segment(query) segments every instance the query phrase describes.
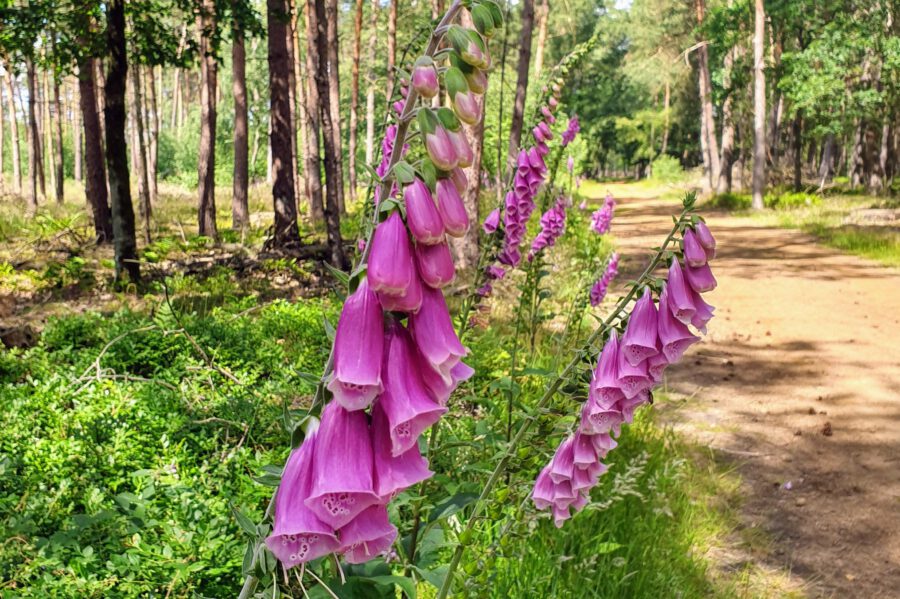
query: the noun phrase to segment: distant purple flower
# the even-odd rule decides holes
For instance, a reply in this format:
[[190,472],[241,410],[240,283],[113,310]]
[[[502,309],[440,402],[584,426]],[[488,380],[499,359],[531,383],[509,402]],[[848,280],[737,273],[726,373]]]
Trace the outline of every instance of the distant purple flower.
[[597,210],[592,214],[591,225],[591,229],[598,234],[603,235],[609,231],[614,214],[615,202],[611,195],[607,195],[603,206]]
[[559,198],[554,205],[541,216],[541,231],[533,241],[527,260],[532,261],[535,255],[546,247],[555,245],[556,240],[561,236],[565,229],[566,212],[564,198]]
[[609,285],[618,273],[619,254],[613,253],[608,263],[605,271],[601,278],[595,282],[590,292],[590,304],[594,307],[600,304],[606,295]]
[[567,128],[561,135],[561,146],[565,147],[573,141],[580,130],[580,124],[577,116],[572,116],[569,121]]
[[482,228],[486,234],[490,234],[494,232],[497,228],[499,224],[500,214],[499,209],[494,209],[485,219]]
[[574,170],[574,159],[570,154],[567,159],[567,169],[571,176]]

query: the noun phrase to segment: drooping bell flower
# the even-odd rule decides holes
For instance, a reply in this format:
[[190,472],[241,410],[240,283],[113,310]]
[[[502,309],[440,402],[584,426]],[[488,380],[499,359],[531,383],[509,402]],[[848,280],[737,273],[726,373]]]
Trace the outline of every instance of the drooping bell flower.
[[554,136],[552,131],[546,122],[541,121],[537,126],[543,135],[545,141],[549,141],[553,139]]
[[462,168],[457,167],[449,172],[449,178],[453,183],[457,191],[461,195],[467,192],[468,186],[468,180]]
[[[583,405],[579,425],[579,432],[586,435],[593,435],[609,433],[611,431],[618,432],[623,419],[621,412],[613,407],[601,407],[594,397],[590,399]],[[623,394],[619,391],[615,406],[620,401],[625,399]]]
[[668,292],[668,302],[673,316],[684,324],[689,324],[696,310],[692,300],[691,288],[685,279],[684,273],[678,260],[674,259],[669,269],[666,288]]
[[389,312],[402,312],[413,313],[419,310],[422,300],[422,282],[414,265],[412,281],[404,293],[396,294],[392,294],[380,292],[377,295],[383,309]]
[[468,218],[462,198],[451,181],[446,179],[442,179],[437,181],[438,210],[447,234],[456,237],[462,237],[468,228],[469,223]]
[[551,125],[556,123],[556,119],[555,117],[547,106],[543,106],[541,109],[541,113],[547,123]]
[[446,408],[439,405],[431,400],[417,370],[412,342],[407,331],[400,324],[395,324],[390,332],[382,376],[385,391],[375,402],[383,409],[388,422],[391,440],[391,454],[398,457],[416,445],[419,435],[437,421],[446,412]]
[[563,198],[559,198],[555,204],[542,215],[540,222],[541,226],[541,230],[537,237],[534,239],[527,260],[532,261],[535,255],[548,246],[554,246],[556,241],[563,233],[565,229],[566,216],[565,203]]
[[636,365],[632,365],[626,358],[624,351],[620,348],[619,354],[618,371],[618,384],[625,397],[630,400],[642,392],[652,387],[654,383],[648,373],[646,361],[642,361]]
[[433,289],[425,289],[423,299],[422,306],[418,313],[410,316],[409,325],[411,334],[423,356],[446,378],[450,378],[450,371],[468,352],[457,337],[442,291]]
[[[649,402],[649,391],[645,389],[621,402],[620,401],[620,406],[625,423],[631,424],[633,421],[635,411],[640,406]],[[650,384],[655,386],[655,380]]]
[[406,207],[407,224],[411,233],[418,243],[429,245],[438,244],[444,240],[444,226],[430,191],[423,181],[417,178],[404,189],[404,199]]
[[368,264],[367,276],[369,285],[373,291],[396,295],[405,294],[414,281],[415,272],[410,244],[406,229],[398,211],[393,211],[388,218],[377,226],[373,235]]
[[591,306],[595,307],[600,304],[605,297],[609,286],[612,281],[618,273],[619,254],[613,253],[601,278],[594,283],[590,292],[590,300]]
[[685,277],[690,287],[695,291],[699,293],[703,293],[711,291],[715,289],[717,284],[716,280],[708,263],[696,268],[689,265],[685,265],[684,270]]
[[418,270],[423,282],[430,287],[438,289],[443,288],[455,279],[455,268],[448,244],[444,242],[432,245],[417,244],[415,250]]
[[413,71],[411,80],[413,87],[419,95],[425,98],[432,98],[439,93],[439,85],[437,72],[430,57],[421,57],[416,62]]
[[[655,383],[658,383],[662,381],[664,371],[669,364],[668,358],[661,350],[659,353],[647,359],[647,365],[648,373]],[[664,305],[662,309],[668,309]]]
[[339,552],[349,564],[359,564],[364,563],[388,552],[397,536],[397,529],[390,523],[386,505],[374,505],[361,512],[356,518],[340,529],[341,546]]
[[573,490],[577,493],[584,491],[589,492],[599,481],[599,477],[604,471],[605,466],[601,462],[596,462],[589,467],[582,469],[575,468],[571,481]]
[[419,351],[416,357],[419,373],[431,399],[442,406],[446,406],[453,391],[463,382],[469,379],[474,374],[474,370],[463,362],[459,362],[451,368],[449,378],[445,378]]
[[630,317],[626,331],[623,337],[620,351],[629,364],[636,365],[658,353],[657,346],[658,339],[657,326],[657,310],[652,298],[652,294],[649,288],[645,288],[644,294],[636,303]]
[[592,441],[592,435],[580,432],[576,432],[573,439],[573,462],[576,468],[581,469],[586,469],[599,461],[597,452]]
[[613,329],[601,353],[591,381],[590,392],[600,408],[609,408],[622,398],[623,394],[619,384],[619,346],[617,333]]
[[559,103],[556,97],[550,97],[548,101],[548,105],[551,111],[555,111],[557,108]]
[[334,344],[334,367],[327,386],[334,396],[335,401],[348,410],[359,410],[367,408],[382,390],[381,375],[381,366],[383,347],[383,319],[381,307],[375,294],[369,287],[366,279],[362,279],[356,291],[346,299],[338,324]]
[[559,446],[550,464],[550,470],[549,475],[552,481],[556,483],[560,483],[571,479],[574,473],[575,468],[574,463],[573,438],[569,437]]
[[697,329],[706,335],[706,325],[713,316],[715,308],[704,301],[700,294],[693,290],[692,298],[696,309],[690,323]]
[[469,89],[474,93],[480,95],[484,94],[488,86],[488,79],[484,71],[474,68],[471,70],[464,73]]
[[548,464],[538,475],[532,494],[532,499],[537,509],[542,510],[547,509],[551,507],[555,498],[554,489],[554,484],[549,475],[550,466]]
[[285,466],[275,499],[275,514],[272,534],[266,539],[266,546],[287,569],[337,551],[339,544],[332,527],[324,522],[303,503],[310,495],[315,435],[313,431],[299,447],[293,450]]
[[378,502],[378,497],[374,491],[373,472],[374,468],[372,442],[366,414],[362,411],[347,411],[335,402],[330,402],[323,410],[314,448],[311,491],[304,504],[324,522],[335,529],[340,529],[368,507]]
[[494,232],[497,228],[499,224],[500,214],[499,208],[492,210],[485,219],[482,228],[486,234],[490,234]]
[[444,127],[433,112],[426,108],[421,108],[418,113],[417,121],[422,135],[425,147],[429,157],[436,167],[442,170],[449,171],[457,166],[458,158],[453,144]]
[[[567,128],[561,135],[561,143],[562,147],[565,147],[572,142],[580,131],[580,124],[577,116],[570,117]],[[551,107],[554,107],[553,102],[554,98],[551,98]]]
[[685,324],[675,317],[671,300],[668,296],[670,287],[666,285],[660,295],[660,308],[658,312],[658,331],[662,352],[670,364],[674,363],[680,360],[683,354],[690,345],[699,341],[699,337],[693,335]]
[[493,288],[491,283],[486,283],[476,290],[476,292],[479,297],[485,298],[490,296],[492,292]]
[[464,129],[460,128],[456,131],[448,130],[447,132],[455,149],[458,159],[458,164],[457,168],[467,168],[471,166],[474,160],[474,153]]
[[704,248],[707,254],[707,259],[711,260],[716,256],[716,241],[704,221],[699,221],[694,228],[700,245]]
[[504,268],[494,265],[490,265],[485,268],[485,275],[488,279],[492,280],[496,280],[501,279],[505,276],[506,272]]
[[693,267],[701,267],[707,263],[707,257],[705,249],[701,246],[697,237],[692,229],[685,229],[683,236],[683,251],[686,265]]
[[408,450],[397,455],[393,454],[390,424],[380,402],[376,402],[372,410],[372,419],[371,428],[373,440],[374,467],[375,473],[375,491],[381,502],[387,502],[404,490],[432,476],[427,460],[421,454],[417,444],[412,445]]

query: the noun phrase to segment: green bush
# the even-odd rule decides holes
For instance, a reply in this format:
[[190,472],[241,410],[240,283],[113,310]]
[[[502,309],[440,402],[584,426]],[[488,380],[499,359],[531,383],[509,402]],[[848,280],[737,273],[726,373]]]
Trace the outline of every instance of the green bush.
[[821,204],[821,199],[817,194],[804,192],[790,192],[778,193],[767,194],[764,198],[765,207],[779,209],[789,209],[817,205]]
[[685,174],[678,159],[669,155],[663,155],[653,160],[651,167],[652,174],[651,180],[661,182],[668,183],[681,181],[685,178]]
[[728,192],[729,193],[718,194],[714,196],[709,200],[708,205],[713,208],[727,210],[748,210],[751,206],[751,197],[747,194]]

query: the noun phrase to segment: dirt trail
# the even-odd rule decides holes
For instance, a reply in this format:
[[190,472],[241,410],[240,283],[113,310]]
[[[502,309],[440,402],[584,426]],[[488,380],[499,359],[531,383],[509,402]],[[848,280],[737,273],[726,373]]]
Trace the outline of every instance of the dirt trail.
[[[664,409],[669,418],[726,462],[735,465],[743,480],[741,516],[746,553],[758,566],[785,568],[810,597],[900,598],[900,271],[824,247],[801,232],[763,227],[751,220],[710,213],[706,218],[718,241],[718,256],[713,266],[719,285],[707,298],[718,309],[709,334],[667,378],[672,396],[693,398]],[[638,269],[649,247],[656,245],[679,207],[675,202],[656,199],[620,200],[613,229],[625,258],[625,277]],[[764,539],[759,548],[753,539]]]

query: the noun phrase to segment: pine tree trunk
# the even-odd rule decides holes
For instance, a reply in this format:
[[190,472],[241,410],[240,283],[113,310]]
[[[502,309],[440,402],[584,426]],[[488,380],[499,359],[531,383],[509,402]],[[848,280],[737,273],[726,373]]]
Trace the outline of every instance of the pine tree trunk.
[[116,279],[120,281],[123,272],[127,273],[129,280],[134,283],[140,281],[140,271],[136,251],[135,222],[130,190],[125,127],[126,119],[125,97],[126,93],[127,62],[124,0],[110,0],[107,4],[106,14],[107,22],[107,44],[110,52],[108,73],[105,83],[105,103],[106,149],[115,255]]
[[802,145],[802,112],[798,109],[792,124],[793,149],[794,153],[793,160],[793,188],[794,192],[799,192],[802,187],[802,163],[801,159]]
[[14,78],[12,72],[8,70],[7,84],[9,93],[7,98],[9,113],[12,156],[13,190],[17,193],[22,193],[22,183],[20,145],[17,114],[14,96]]
[[147,163],[146,139],[144,121],[140,66],[135,63],[129,73],[132,87],[132,104],[131,117],[133,125],[132,134],[132,162],[135,168],[139,203],[138,208],[142,223],[142,233],[146,244],[151,243],[151,207]]
[[55,126],[54,130],[56,151],[54,155],[55,179],[55,194],[57,204],[62,204],[64,200],[64,175],[63,152],[63,115],[59,83],[55,76],[51,74],[53,81],[53,100],[55,116]]
[[508,150],[508,170],[513,168],[519,148],[524,120],[524,112],[526,103],[531,54],[532,36],[534,21],[534,0],[522,0],[521,21],[521,31],[519,39],[519,54],[518,58],[516,91],[510,128]]
[[156,204],[158,197],[158,145],[160,125],[159,104],[157,97],[157,86],[152,67],[147,67],[146,72],[148,85],[145,97],[146,113],[149,118],[149,126],[147,137],[147,161],[149,192],[151,206]]
[[290,12],[287,0],[267,0],[268,58],[270,110],[270,148],[272,153],[274,218],[274,246],[278,249],[284,249],[300,242],[297,224],[297,208],[294,183],[294,174],[291,169],[291,118],[288,91],[290,74],[293,67],[287,47],[287,24]]
[[[42,79],[41,87],[40,108],[41,113],[39,125],[41,134],[43,151],[42,156],[47,162],[42,164],[43,173],[47,174],[51,188],[53,188],[55,198],[55,170],[53,166],[55,163],[55,140],[53,134],[50,93],[49,74],[46,70]],[[45,199],[49,199],[48,194],[44,193]]]
[[[719,194],[731,192],[733,183],[732,171],[735,158],[734,154],[735,128],[733,114],[733,96],[730,92],[723,102],[722,111],[722,135],[720,169],[716,189]],[[724,60],[724,76],[723,85],[727,90],[731,85],[731,73],[737,52],[736,48],[733,48],[726,53]]]
[[[334,143],[335,124],[332,119],[331,110],[329,75],[327,69],[319,68],[315,70],[315,79],[321,101],[320,106],[324,152],[324,166],[326,182],[325,222],[332,266],[343,268],[346,262],[343,249],[340,228],[339,190],[341,183],[337,157],[339,152]],[[315,12],[314,16],[310,13],[310,21],[315,20],[313,40],[317,49],[317,58],[320,65],[327,55],[328,35],[326,0],[307,0],[307,9],[309,13]]]
[[543,65],[546,41],[549,16],[549,0],[542,0],[537,9],[536,16],[538,20],[538,36],[535,50],[534,71],[535,78],[540,78]]
[[26,213],[33,217],[36,213],[38,201],[38,180],[41,161],[40,142],[40,135],[38,131],[36,111],[36,77],[34,64],[32,60],[26,60],[26,73],[28,89],[28,132],[28,157],[30,184]]
[[754,51],[754,138],[753,161],[752,198],[752,207],[759,210],[764,207],[763,197],[766,184],[766,105],[764,63],[764,44],[765,16],[763,0],[755,0],[755,13],[753,45]]
[[0,190],[5,191],[5,166],[4,157],[5,139],[5,125],[4,112],[3,97],[4,93],[3,88],[3,79],[6,75],[0,75]]
[[662,155],[666,155],[667,153],[670,128],[670,111],[671,95],[670,82],[667,80],[664,87],[664,105],[663,109],[664,119],[662,143],[660,153]]
[[302,81],[298,71],[299,59],[299,45],[297,39],[297,16],[299,8],[294,0],[289,0],[288,5],[291,15],[290,26],[285,29],[287,37],[286,46],[292,68],[289,74],[288,97],[290,106],[291,154],[292,160],[291,167],[293,175],[295,199],[301,199],[307,191],[308,182],[300,177],[300,141],[298,137],[298,114],[303,115],[303,110],[299,108],[299,91],[302,87]]
[[83,156],[83,138],[79,95],[77,87],[73,87],[71,95],[70,108],[72,115],[73,157],[73,176],[76,181],[82,182],[84,177]]
[[178,123],[178,117],[180,109],[181,91],[181,69],[176,67],[173,74],[172,109],[170,123],[170,129],[174,131],[177,127]]
[[386,98],[389,110],[393,98],[394,90],[396,59],[396,40],[398,9],[398,0],[389,0],[388,34],[387,47],[387,85]]
[[326,211],[321,176],[320,139],[320,94],[316,80],[317,74],[320,68],[321,60],[316,43],[317,33],[317,18],[312,0],[307,0],[305,15],[305,28],[307,40],[306,67],[305,107],[306,117],[308,126],[306,138],[306,154],[304,158],[310,202],[310,212],[315,222],[320,222],[326,220]]
[[818,172],[820,181],[819,186],[820,193],[826,184],[830,181],[834,173],[834,160],[835,138],[834,133],[829,133],[826,137],[821,160]]
[[248,190],[249,184],[248,147],[248,114],[246,76],[245,70],[246,60],[243,33],[236,22],[233,31],[232,58],[232,91],[234,98],[234,112],[235,112],[233,137],[234,147],[232,208],[232,228],[236,231],[245,231],[249,224]]
[[351,202],[355,202],[357,184],[356,161],[358,130],[359,80],[359,70],[361,50],[361,36],[364,0],[356,0],[354,18],[354,32],[352,56],[350,109],[349,125],[348,160],[349,182],[349,194]]
[[[701,116],[701,128],[706,139],[705,151],[708,155],[708,160],[704,163],[708,168],[707,175],[708,189],[715,189],[719,176],[720,165],[719,160],[719,152],[712,101],[712,87],[709,66],[709,55],[707,45],[703,44],[697,49]],[[695,0],[695,9],[698,26],[702,26],[705,18],[705,0]]]
[[852,189],[858,187],[864,182],[865,168],[864,160],[865,146],[865,134],[866,128],[863,119],[858,119],[856,130],[853,138],[853,144],[849,163],[848,167],[850,171],[850,183]]
[[215,164],[216,108],[217,66],[211,39],[215,29],[214,14],[215,8],[213,0],[201,0],[197,26],[200,30],[200,59],[201,73],[200,86],[201,126],[198,168],[198,230],[200,235],[214,239],[218,238],[216,222],[215,189]]
[[91,210],[97,242],[101,244],[113,242],[113,234],[108,197],[99,115],[97,111],[97,104],[94,80],[94,58],[86,58],[79,64],[78,75],[81,120],[84,128],[84,162],[85,172],[84,183],[87,202]]
[[374,68],[376,57],[378,16],[380,4],[378,0],[372,0],[368,46],[368,62],[366,108],[366,135],[365,158],[367,164],[373,166],[374,162],[375,94],[376,74]]
[[343,159],[340,104],[339,57],[338,19],[338,9],[337,0],[325,0],[325,18],[327,34],[326,59],[329,90],[329,100],[330,118],[332,125],[332,143],[334,151],[333,159],[335,164],[337,206],[340,214],[345,214],[345,207],[343,181]]
[[498,132],[496,138],[496,147],[495,178],[496,200],[498,204],[502,201],[504,191],[503,178],[506,171],[503,167],[502,155],[503,151],[504,131],[503,125],[504,121],[506,70],[507,57],[509,45],[509,35],[510,23],[509,4],[508,1],[505,5],[503,28],[503,38],[500,62],[499,89],[499,98],[497,110],[497,121]]

